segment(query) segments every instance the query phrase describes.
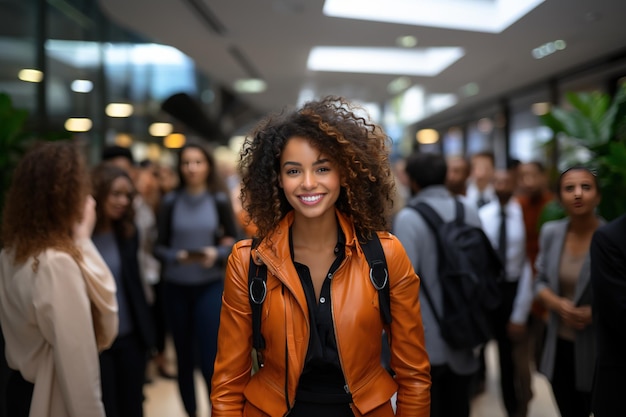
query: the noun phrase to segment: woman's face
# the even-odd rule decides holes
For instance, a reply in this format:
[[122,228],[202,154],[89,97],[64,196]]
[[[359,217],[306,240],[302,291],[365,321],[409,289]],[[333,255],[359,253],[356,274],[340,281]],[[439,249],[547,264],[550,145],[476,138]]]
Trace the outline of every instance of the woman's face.
[[113,180],[112,184],[104,204],[103,212],[106,217],[112,220],[118,220],[123,217],[132,202],[133,190],[133,186],[130,180],[124,176],[120,176]]
[[596,182],[593,174],[583,169],[575,169],[565,173],[561,179],[560,191],[559,189],[561,202],[565,210],[570,216],[583,215],[593,212],[600,202],[600,196],[599,191],[596,186]]
[[181,172],[187,186],[197,186],[205,184],[209,174],[209,164],[202,151],[199,149],[191,147],[184,150],[181,156]]
[[304,138],[295,136],[289,139],[281,155],[280,166],[279,185],[283,190],[288,201],[297,213],[308,218],[318,218],[331,213],[334,217],[334,206],[340,194],[341,183],[339,170],[335,163],[326,155],[322,154]]

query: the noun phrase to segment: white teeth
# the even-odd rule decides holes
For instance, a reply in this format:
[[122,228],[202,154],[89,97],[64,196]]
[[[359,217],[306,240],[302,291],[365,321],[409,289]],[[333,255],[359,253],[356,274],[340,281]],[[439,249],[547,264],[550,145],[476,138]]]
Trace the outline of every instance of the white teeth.
[[302,196],[299,198],[305,202],[310,203],[311,203],[315,202],[321,199],[321,196],[319,195],[315,195],[317,196]]

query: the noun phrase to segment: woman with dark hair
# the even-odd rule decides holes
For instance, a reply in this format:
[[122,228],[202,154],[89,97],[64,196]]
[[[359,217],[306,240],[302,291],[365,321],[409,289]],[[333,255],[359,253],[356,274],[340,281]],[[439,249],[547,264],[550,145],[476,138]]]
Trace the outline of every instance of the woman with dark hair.
[[111,347],[100,354],[100,358],[103,400],[108,417],[139,417],[143,415],[143,389],[148,355],[154,345],[154,333],[151,313],[145,297],[139,270],[138,255],[139,238],[134,221],[133,198],[135,191],[132,181],[126,171],[110,163],[102,163],[92,171],[93,194],[97,204],[96,209],[97,219],[92,239],[114,276],[117,287],[117,298],[119,309],[119,330],[118,335]]
[[[243,205],[257,229],[258,244],[253,247],[250,239],[243,240],[234,246],[227,268],[212,394],[212,416],[371,416],[390,417],[394,415],[391,398],[397,391],[397,415],[428,417],[430,402],[430,377],[419,303],[419,279],[399,241],[387,232],[394,187],[388,156],[388,139],[381,129],[366,118],[364,111],[339,98],[329,97],[323,100],[307,103],[302,109],[265,119],[243,145],[241,165]],[[254,264],[266,266],[266,293],[260,314],[260,330],[266,346],[260,352],[261,368],[252,376],[253,321],[248,287],[251,256]],[[387,264],[391,319],[389,327],[383,324],[378,292],[370,280],[370,267],[362,249],[375,235],[381,243]],[[381,364],[381,336],[384,326],[390,337],[392,377]]]
[[195,416],[197,411],[194,377],[195,359],[199,358],[201,370],[209,391],[217,347],[217,336],[223,286],[223,266],[238,235],[229,196],[216,171],[212,154],[198,144],[189,144],[181,149],[178,156],[179,188],[163,197],[158,217],[158,236],[155,248],[155,255],[162,263],[162,275],[165,306],[176,353],[178,372],[178,384],[184,407],[189,416]]
[[540,232],[539,251],[536,262],[537,273],[535,287],[536,296],[550,312],[540,370],[550,381],[562,417],[589,416],[592,384],[595,364],[595,335],[592,320],[589,249],[593,234],[602,221],[595,213],[601,197],[597,179],[593,172],[583,166],[575,166],[563,172],[558,181],[557,195],[567,215],[565,219],[548,222],[543,225]]
[[13,174],[13,181],[7,196],[2,227],[3,250],[0,255],[0,320],[6,341],[6,356],[10,367],[14,370],[8,385],[8,415],[15,417],[105,417],[105,410],[102,403],[98,352],[111,345],[116,335],[118,321],[114,278],[90,239],[95,221],[95,202],[89,195],[89,177],[79,150],[71,142],[52,142],[39,145],[24,156]]

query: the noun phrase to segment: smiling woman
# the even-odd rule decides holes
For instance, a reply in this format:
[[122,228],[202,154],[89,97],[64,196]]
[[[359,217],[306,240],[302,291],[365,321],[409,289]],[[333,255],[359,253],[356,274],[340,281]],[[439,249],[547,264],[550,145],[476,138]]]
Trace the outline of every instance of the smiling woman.
[[[232,249],[227,268],[211,397],[213,416],[239,415],[308,417],[320,415],[390,417],[394,415],[391,398],[397,392],[398,415],[428,417],[430,404],[430,376],[419,305],[419,280],[400,242],[386,230],[394,185],[388,158],[388,139],[380,127],[371,122],[363,110],[337,96],[305,104],[301,109],[266,118],[244,142],[241,161],[242,177],[242,203],[258,230],[256,244],[244,239]],[[248,278],[251,260],[267,267],[266,292],[262,308],[260,330],[264,345],[258,348],[260,368],[252,377],[252,309],[249,301]],[[391,321],[383,323],[377,290],[370,280],[370,267],[364,253],[365,241],[373,241],[375,236],[380,241],[388,266]],[[396,375],[395,379],[380,365],[383,327],[387,326],[391,339],[391,365]]]

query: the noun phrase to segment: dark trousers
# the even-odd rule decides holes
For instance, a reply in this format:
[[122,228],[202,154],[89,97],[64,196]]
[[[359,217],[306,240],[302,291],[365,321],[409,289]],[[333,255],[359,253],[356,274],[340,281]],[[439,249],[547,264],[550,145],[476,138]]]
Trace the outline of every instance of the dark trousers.
[[152,285],[154,300],[151,308],[154,322],[155,334],[155,347],[157,353],[163,353],[165,350],[165,344],[167,332],[167,328],[166,323],[167,323],[164,302],[164,291],[162,278],[156,284]]
[[118,337],[110,348],[100,354],[100,358],[102,389],[102,398],[107,417],[143,417],[143,404],[144,398],[143,391],[147,360],[147,354],[139,339],[135,334]]
[[10,417],[28,417],[34,389],[34,385],[23,378],[20,372],[12,370],[9,370],[8,384],[6,390],[6,415]]
[[195,415],[197,406],[195,392],[194,372],[197,358],[209,393],[217,349],[217,339],[223,289],[223,281],[221,280],[208,284],[200,285],[179,285],[165,282],[165,300],[167,314],[176,352],[179,389],[185,410],[190,415]]
[[574,351],[574,343],[563,339],[558,338],[557,343],[553,376],[551,383],[555,399],[562,417],[588,417],[591,409],[591,392],[576,390],[575,360]]
[[518,282],[504,282],[500,284],[500,289],[502,297],[501,303],[494,316],[494,335],[497,342],[498,348],[501,393],[504,405],[507,412],[508,416],[517,416],[520,405],[519,397],[520,385],[513,354],[514,345],[508,335],[507,328],[518,286]]
[[469,391],[472,374],[466,375],[460,375],[455,373],[446,365],[437,365],[431,367],[431,417],[468,417],[470,413],[470,398]]

